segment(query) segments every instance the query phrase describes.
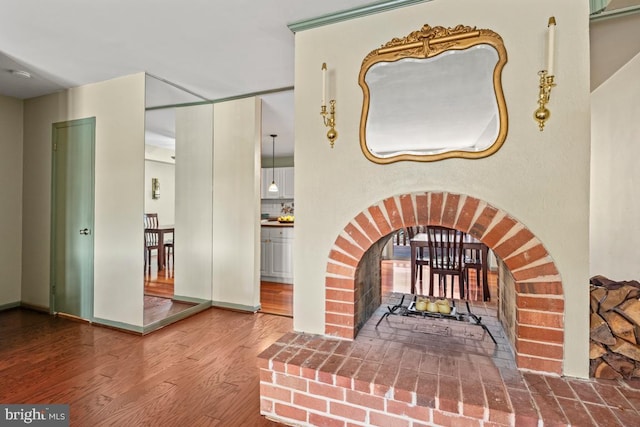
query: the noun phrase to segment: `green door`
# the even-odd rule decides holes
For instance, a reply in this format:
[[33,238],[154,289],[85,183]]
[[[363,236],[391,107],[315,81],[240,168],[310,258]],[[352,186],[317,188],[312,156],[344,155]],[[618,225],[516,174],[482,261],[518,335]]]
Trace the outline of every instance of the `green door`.
[[52,299],[51,303],[52,311],[91,320],[93,315],[94,239],[93,235],[94,219],[94,166],[95,118],[83,119],[53,124],[52,201],[52,275]]

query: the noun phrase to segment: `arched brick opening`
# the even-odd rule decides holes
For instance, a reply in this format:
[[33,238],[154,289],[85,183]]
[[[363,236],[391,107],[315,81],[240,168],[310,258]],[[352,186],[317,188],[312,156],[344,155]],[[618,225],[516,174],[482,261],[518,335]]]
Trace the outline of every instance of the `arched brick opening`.
[[502,260],[513,276],[515,287],[515,342],[516,362],[519,368],[548,373],[562,374],[564,347],[564,298],[561,278],[554,262],[540,240],[522,224],[505,212],[471,196],[442,192],[428,192],[407,194],[390,197],[364,210],[348,223],[336,239],[328,258],[325,282],[326,301],[325,312],[325,334],[354,340],[357,333],[354,320],[357,301],[355,301],[355,273],[361,259],[367,250],[378,241],[401,228],[420,225],[440,225],[457,229],[470,234],[484,243]]

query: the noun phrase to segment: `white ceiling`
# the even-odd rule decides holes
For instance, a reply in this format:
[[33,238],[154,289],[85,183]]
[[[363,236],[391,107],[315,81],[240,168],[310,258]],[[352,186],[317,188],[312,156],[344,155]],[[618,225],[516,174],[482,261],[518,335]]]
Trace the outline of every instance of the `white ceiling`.
[[[312,1],[290,0],[191,0],[187,1],[155,0],[59,0],[53,1],[31,0],[0,0],[0,94],[24,99],[144,71],[179,86],[207,100],[213,100],[292,87],[294,82],[294,36],[287,24],[378,2],[369,0],[334,0]],[[285,130],[280,122],[269,122],[268,116],[283,121],[283,115],[293,113],[292,95],[266,96],[264,111],[266,116],[263,130],[271,151],[270,133],[283,134],[276,141],[276,146],[289,144],[293,147],[292,114],[288,119],[291,123]],[[32,79],[25,79],[11,74],[8,70],[23,70],[31,73]]]
[[[274,146],[275,157],[289,157],[293,155],[294,139],[294,102],[292,89],[262,96],[262,154],[268,157],[272,157],[272,146]],[[150,145],[175,151],[175,108],[150,109],[146,113],[146,123],[145,142]],[[274,144],[270,134],[277,134]]]
[[[191,100],[214,100],[293,87],[294,78],[294,36],[287,24],[359,7],[382,3],[402,3],[398,1],[344,0],[305,1],[301,0],[134,0],[55,0],[0,0],[0,94],[24,99],[143,71],[187,90]],[[277,155],[287,155],[293,151],[293,96],[291,92],[265,96],[264,105],[263,142],[267,154],[271,153],[271,133],[277,133],[276,146]],[[612,0],[605,11],[639,5],[640,0]],[[163,96],[154,98],[150,83],[148,105],[163,104]],[[12,74],[9,70],[25,70],[33,77],[27,80]]]

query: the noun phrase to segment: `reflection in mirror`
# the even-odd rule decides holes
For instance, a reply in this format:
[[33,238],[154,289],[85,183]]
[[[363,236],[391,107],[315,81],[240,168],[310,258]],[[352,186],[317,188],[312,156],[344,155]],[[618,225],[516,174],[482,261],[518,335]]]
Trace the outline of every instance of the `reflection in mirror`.
[[361,146],[366,157],[377,163],[388,163],[401,160],[433,161],[451,157],[479,158],[493,154],[505,140],[507,128],[507,115],[500,79],[501,71],[506,61],[506,52],[499,36],[491,31],[459,26],[453,29],[425,26],[422,30],[411,34],[403,39],[394,39],[382,48],[371,52],[363,62],[359,80],[364,94],[360,132]]
[[[156,215],[157,223],[152,223],[157,231],[145,233],[144,250],[145,258],[144,281],[144,327],[152,329],[171,318],[178,317],[195,304],[176,300],[174,296],[174,281],[175,237],[181,235],[181,229],[175,227],[176,171],[176,105],[203,102],[202,98],[154,76],[147,75],[145,83],[146,87],[145,141],[144,214]],[[154,179],[161,184],[161,197],[154,198],[152,184]],[[143,218],[139,218],[142,227]],[[162,243],[158,241],[161,235]]]

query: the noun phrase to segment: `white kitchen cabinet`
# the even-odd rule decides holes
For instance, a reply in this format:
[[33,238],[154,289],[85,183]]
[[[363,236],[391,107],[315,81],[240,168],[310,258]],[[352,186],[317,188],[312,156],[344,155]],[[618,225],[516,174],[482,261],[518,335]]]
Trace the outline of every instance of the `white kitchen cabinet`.
[[[294,199],[294,167],[278,167],[273,169],[271,168],[261,168],[261,198],[266,199]],[[278,188],[278,192],[269,192],[268,189],[274,179]]]
[[292,264],[293,236],[293,227],[275,227],[263,226],[261,229],[261,279],[283,283],[293,283],[293,268]]
[[283,174],[282,178],[283,186],[282,184],[281,194],[282,192],[281,198],[290,199],[294,199],[294,167],[287,167],[281,168]]
[[269,246],[270,240],[270,233],[268,227],[261,227],[261,232],[260,249],[261,253],[260,272],[261,277],[263,278],[269,275],[268,273],[272,262],[272,251]]

